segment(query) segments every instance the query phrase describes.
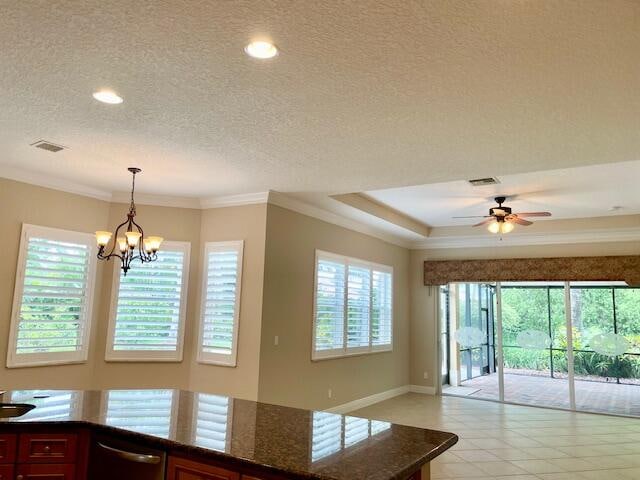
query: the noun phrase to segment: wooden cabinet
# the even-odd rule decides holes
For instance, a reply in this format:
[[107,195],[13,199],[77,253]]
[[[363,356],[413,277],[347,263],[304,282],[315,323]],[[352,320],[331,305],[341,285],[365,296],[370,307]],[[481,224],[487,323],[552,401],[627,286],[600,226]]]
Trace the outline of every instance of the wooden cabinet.
[[18,434],[0,434],[0,480],[84,480],[86,468],[87,438],[87,431],[75,431],[78,433],[71,433],[67,430],[48,433],[38,433],[22,432]]
[[208,465],[177,457],[171,456],[168,461],[167,474],[166,480],[240,480],[239,473],[224,469],[219,467]]
[[12,434],[4,434],[0,436],[0,464],[14,463],[16,461],[17,441],[17,436]]
[[41,464],[19,464],[17,467],[15,480],[75,480],[76,465],[72,464]]

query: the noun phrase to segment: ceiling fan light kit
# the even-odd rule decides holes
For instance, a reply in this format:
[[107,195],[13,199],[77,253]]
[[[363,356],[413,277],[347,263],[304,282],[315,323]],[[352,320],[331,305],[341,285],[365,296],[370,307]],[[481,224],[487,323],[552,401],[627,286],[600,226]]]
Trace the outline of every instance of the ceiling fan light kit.
[[486,225],[488,231],[494,234],[504,234],[509,233],[514,230],[516,224],[523,226],[528,226],[534,223],[522,217],[551,217],[551,212],[533,212],[513,213],[512,208],[502,205],[506,200],[506,196],[499,196],[494,199],[499,206],[489,208],[489,215],[482,216],[462,217],[453,217],[456,218],[484,218],[486,219],[472,226],[475,227]]

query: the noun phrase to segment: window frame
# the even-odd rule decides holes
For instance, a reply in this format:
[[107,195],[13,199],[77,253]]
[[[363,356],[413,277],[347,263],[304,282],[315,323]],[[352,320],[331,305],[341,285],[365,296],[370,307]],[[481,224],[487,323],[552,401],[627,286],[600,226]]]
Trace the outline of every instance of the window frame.
[[[97,248],[94,236],[88,233],[22,223],[22,227],[14,286],[14,292],[8,340],[7,359],[6,364],[7,368],[15,368],[86,363],[88,359],[90,336],[93,321],[94,299],[97,263]],[[20,354],[16,352],[17,347],[18,327],[24,286],[28,246],[30,237],[41,237],[56,241],[66,242],[87,245],[89,257],[87,266],[84,322],[81,349],[73,352],[59,352]]]
[[[219,241],[205,242],[204,248],[199,310],[198,321],[198,335],[197,354],[196,359],[196,363],[229,367],[237,367],[237,361],[238,346],[242,293],[242,277],[244,262],[244,240],[233,240],[231,241]],[[204,316],[206,310],[208,275],[208,261],[209,253],[217,251],[227,251],[231,248],[235,248],[238,253],[234,319],[234,329],[232,337],[232,346],[230,354],[207,352],[203,351],[203,341],[205,321]]]
[[[311,361],[317,361],[393,351],[394,336],[393,332],[394,326],[394,270],[393,266],[378,263],[316,249],[314,262],[313,303],[311,342]],[[371,318],[372,288],[370,287],[369,336],[369,346],[348,347],[347,331],[348,323],[347,311],[348,307],[348,288],[349,266],[368,268],[371,272],[376,271],[391,274],[390,285],[391,294],[390,305],[390,329],[389,344],[373,345],[372,340]],[[343,347],[323,350],[316,350],[317,306],[318,264],[321,259],[342,263],[345,267],[345,277],[343,339]],[[371,273],[370,278],[370,286],[374,280]]]
[[[177,342],[175,351],[145,350],[115,350],[114,345],[120,277],[121,265],[119,261],[114,262],[109,315],[109,321],[105,349],[105,361],[110,362],[179,362],[183,361],[185,330],[189,280],[191,243],[184,241],[164,241],[160,253],[167,250],[172,251],[180,251],[184,252],[183,263],[183,282],[180,295],[180,306]],[[132,269],[136,266],[134,262]]]

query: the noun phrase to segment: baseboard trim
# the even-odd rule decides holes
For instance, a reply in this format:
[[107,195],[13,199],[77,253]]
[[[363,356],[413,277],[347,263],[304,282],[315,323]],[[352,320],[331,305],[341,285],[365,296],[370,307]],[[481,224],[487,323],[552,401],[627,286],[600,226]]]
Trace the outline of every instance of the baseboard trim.
[[433,395],[437,394],[436,393],[436,388],[434,387],[429,386],[413,385],[409,385],[408,387],[410,392],[417,393]]
[[435,395],[435,388],[431,387],[415,385],[405,385],[396,388],[381,392],[333,407],[325,410],[328,412],[342,414],[343,414],[378,403],[382,401],[390,399],[403,394],[411,392]]

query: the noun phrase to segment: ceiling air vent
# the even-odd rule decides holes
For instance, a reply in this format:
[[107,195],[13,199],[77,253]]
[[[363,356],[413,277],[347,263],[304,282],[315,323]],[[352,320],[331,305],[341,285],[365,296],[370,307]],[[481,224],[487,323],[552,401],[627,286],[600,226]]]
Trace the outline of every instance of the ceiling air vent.
[[479,186],[492,185],[500,183],[498,179],[493,177],[486,177],[488,178],[483,178],[468,180],[469,183],[473,186]]
[[45,140],[40,140],[36,142],[31,144],[31,146],[55,153],[65,149],[66,147],[59,145],[53,143]]

